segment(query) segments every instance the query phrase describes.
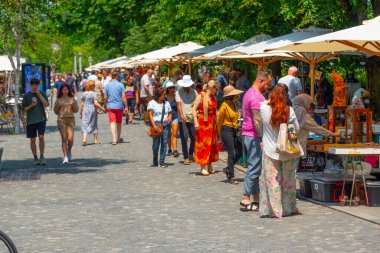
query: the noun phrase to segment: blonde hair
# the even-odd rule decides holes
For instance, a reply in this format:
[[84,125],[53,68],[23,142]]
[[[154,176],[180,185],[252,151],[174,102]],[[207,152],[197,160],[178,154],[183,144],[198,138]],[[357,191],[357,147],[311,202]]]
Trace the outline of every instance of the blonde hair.
[[92,91],[94,89],[95,85],[95,81],[93,80],[89,80],[87,83],[86,87],[86,91]]
[[218,86],[218,83],[214,80],[210,80],[209,82],[203,85],[203,92],[205,92],[209,89],[210,89],[214,88]]
[[204,117],[204,121],[207,121],[208,119],[208,97],[206,93],[206,91],[214,88],[218,88],[218,82],[217,82],[214,80],[210,80],[208,83],[204,84],[203,89],[201,94],[203,99],[203,105]]

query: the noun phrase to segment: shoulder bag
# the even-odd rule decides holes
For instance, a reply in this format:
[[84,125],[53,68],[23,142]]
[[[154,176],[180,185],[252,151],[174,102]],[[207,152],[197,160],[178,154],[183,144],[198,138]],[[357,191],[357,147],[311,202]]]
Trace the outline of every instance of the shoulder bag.
[[160,123],[157,128],[155,128],[152,126],[149,127],[148,132],[148,136],[152,137],[153,138],[161,137],[162,136],[164,131],[163,126],[163,121],[165,113],[165,101],[163,101],[163,104],[162,115]]
[[291,108],[287,107],[288,112],[287,121],[286,123],[282,123],[281,122],[277,141],[276,148],[276,152],[284,156],[295,158],[300,157],[304,155],[304,152],[298,140],[298,139],[294,124],[290,124],[289,122],[290,118],[290,109]]

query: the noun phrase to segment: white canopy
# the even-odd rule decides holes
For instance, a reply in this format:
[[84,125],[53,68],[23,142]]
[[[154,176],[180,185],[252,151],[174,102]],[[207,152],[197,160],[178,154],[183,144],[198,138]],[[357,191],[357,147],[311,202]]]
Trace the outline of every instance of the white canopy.
[[[0,56],[0,71],[13,71],[12,65],[7,55],[4,55]],[[26,60],[22,58],[20,60],[21,64],[26,62]],[[13,60],[16,65],[17,59],[16,57],[15,57],[13,57]]]
[[240,42],[236,40],[230,39],[226,39],[228,40],[220,41],[219,41],[212,45],[203,47],[200,48],[189,52],[176,55],[176,57],[194,57],[199,56],[213,52],[218,50],[223,49],[227,47],[239,44]]
[[272,48],[282,47],[290,44],[294,42],[308,38],[313,37],[332,32],[332,30],[327,29],[323,29],[312,27],[306,29],[296,30],[292,33],[275,38],[263,41],[259,43],[252,43],[244,44],[239,47],[229,51],[222,54],[222,56],[241,55],[247,55],[260,54],[265,53],[265,49]]
[[165,61],[172,60],[176,55],[190,52],[200,48],[203,48],[203,46],[193,42],[189,41],[190,42],[181,43],[176,46],[171,47],[167,47],[157,50],[141,55],[140,56],[138,60],[144,60],[142,59],[148,60],[152,60]]
[[223,57],[220,56],[225,53],[230,52],[237,48],[241,47],[245,47],[250,45],[264,41],[273,38],[269,35],[263,34],[259,34],[250,38],[244,42],[239,44],[232,45],[224,48],[222,48],[194,58],[196,60],[216,60],[224,58],[225,59],[227,59]]
[[380,18],[378,17],[367,22],[367,24],[354,27],[323,35],[307,39],[294,42],[288,45],[270,47],[266,51],[274,50],[278,51],[295,52],[306,52],[315,53],[328,52],[357,51],[363,51],[370,54],[380,56]]

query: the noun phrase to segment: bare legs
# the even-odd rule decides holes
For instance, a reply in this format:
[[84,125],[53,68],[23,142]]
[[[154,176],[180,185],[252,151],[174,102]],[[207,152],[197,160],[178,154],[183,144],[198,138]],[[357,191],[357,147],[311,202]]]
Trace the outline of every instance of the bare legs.
[[120,139],[121,131],[121,127],[122,129],[121,123],[111,122],[110,125],[110,127],[113,139],[113,143],[117,143]]
[[64,157],[66,157],[68,156],[68,152],[72,149],[73,145],[74,137],[74,129],[71,127],[68,127],[60,129],[60,131],[62,142],[62,149]]
[[172,145],[173,149],[173,150],[177,150],[177,142],[178,128],[178,124],[171,124],[171,138],[168,139],[171,139],[170,145],[168,144],[169,145],[169,149],[170,149]]
[[37,155],[36,139],[37,138],[31,138],[30,141],[30,146],[33,156],[36,157]]
[[[97,144],[99,143],[98,137],[98,133],[94,133],[94,143]],[[88,135],[87,133],[83,133],[83,143],[86,143],[87,145],[87,135]]]
[[132,124],[133,122],[134,117],[134,113],[129,113],[129,123]]

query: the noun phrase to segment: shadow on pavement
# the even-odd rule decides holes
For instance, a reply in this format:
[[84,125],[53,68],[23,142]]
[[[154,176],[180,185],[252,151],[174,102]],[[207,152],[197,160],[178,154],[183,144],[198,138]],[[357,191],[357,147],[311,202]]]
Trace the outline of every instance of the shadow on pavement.
[[22,171],[37,172],[43,174],[72,174],[91,173],[101,171],[103,167],[111,165],[116,165],[130,163],[135,161],[126,160],[104,159],[98,158],[76,159],[68,164],[62,164],[62,158],[46,158],[46,166],[34,166],[32,160],[23,161],[15,160],[9,160],[3,161],[1,172],[17,172]]

